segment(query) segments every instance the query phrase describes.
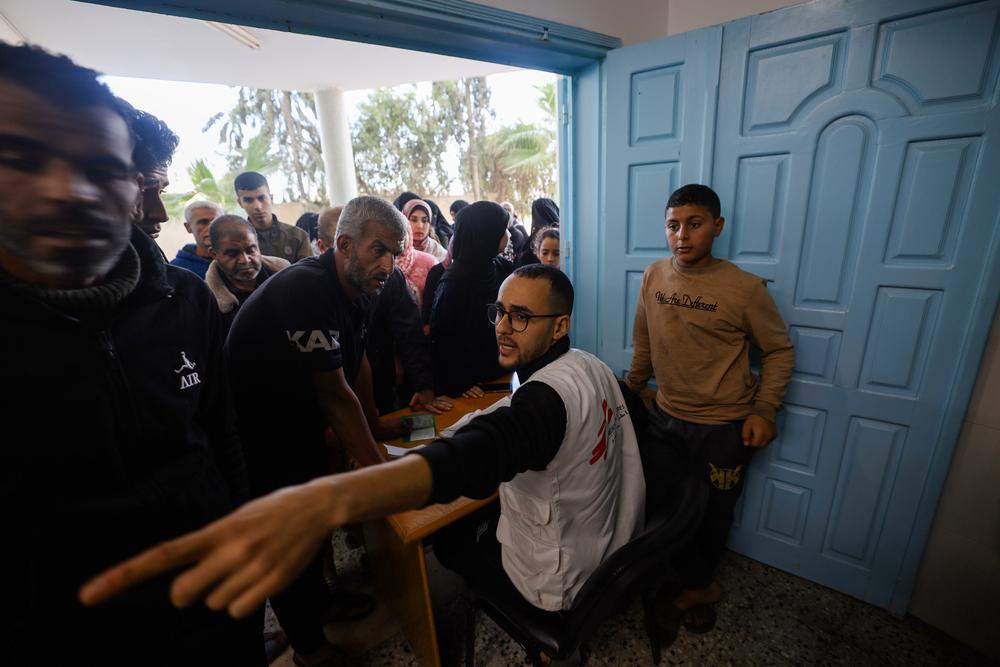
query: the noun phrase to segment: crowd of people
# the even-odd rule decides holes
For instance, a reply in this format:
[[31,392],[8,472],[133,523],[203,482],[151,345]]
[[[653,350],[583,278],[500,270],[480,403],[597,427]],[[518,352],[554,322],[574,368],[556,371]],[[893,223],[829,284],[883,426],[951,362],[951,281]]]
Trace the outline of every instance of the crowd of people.
[[[763,281],[712,255],[712,243],[725,226],[718,197],[706,185],[686,185],[668,196],[664,228],[671,255],[651,264],[644,275],[635,317],[635,355],[624,383],[600,359],[569,344],[574,292],[560,265],[559,207],[548,197],[533,202],[530,233],[509,202],[454,202],[450,221],[433,201],[407,191],[393,202],[367,195],[286,225],[275,216],[268,180],[254,172],[241,173],[232,185],[246,217],[224,213],[218,203],[199,198],[185,207],[184,225],[193,238],[169,263],[154,240],[167,218],[161,195],[178,138],[159,120],[113,96],[92,71],[34,47],[0,48],[0,300],[7,317],[1,335],[14,354],[7,377],[18,389],[5,406],[7,457],[0,490],[12,511],[11,534],[22,539],[5,553],[4,583],[13,597],[3,626],[10,665],[264,665],[263,602],[269,600],[300,665],[344,665],[350,659],[322,633],[324,623],[364,617],[375,605],[369,596],[345,587],[331,571],[330,533],[338,527],[463,496],[500,499],[435,535],[436,557],[469,580],[501,581],[547,614],[569,609],[591,571],[640,531],[648,514],[661,510],[666,489],[686,475],[702,479],[710,496],[700,530],[676,562],[681,579],[660,625],[710,631],[721,590],[713,579],[751,455],[776,437],[775,418],[791,373],[794,349]],[[441,414],[459,397],[482,398],[483,385],[514,371],[514,393],[414,454],[389,462],[379,442],[406,434],[401,409]],[[654,374],[658,387],[649,406],[638,397]],[[760,377],[749,371],[750,347],[760,349]]]

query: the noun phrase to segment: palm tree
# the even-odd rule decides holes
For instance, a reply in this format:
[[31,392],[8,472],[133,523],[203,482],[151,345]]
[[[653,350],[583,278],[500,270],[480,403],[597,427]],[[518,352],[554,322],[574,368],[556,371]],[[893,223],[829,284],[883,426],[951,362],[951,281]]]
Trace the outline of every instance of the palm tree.
[[552,121],[542,126],[524,123],[503,127],[486,137],[480,156],[480,163],[487,189],[497,201],[509,200],[520,210],[528,209],[533,199],[540,196],[555,196],[556,147],[555,114],[556,101],[554,82],[535,87],[540,94],[537,103]]
[[187,173],[194,187],[192,191],[185,193],[167,193],[162,196],[169,216],[173,219],[182,219],[184,207],[191,201],[198,199],[205,199],[218,203],[226,213],[240,210],[232,183],[236,176],[245,171],[255,171],[265,175],[275,171],[281,166],[280,157],[270,153],[270,139],[262,133],[250,139],[243,150],[234,155],[230,155],[227,161],[232,167],[220,178],[216,177],[203,159],[198,159],[188,166]]

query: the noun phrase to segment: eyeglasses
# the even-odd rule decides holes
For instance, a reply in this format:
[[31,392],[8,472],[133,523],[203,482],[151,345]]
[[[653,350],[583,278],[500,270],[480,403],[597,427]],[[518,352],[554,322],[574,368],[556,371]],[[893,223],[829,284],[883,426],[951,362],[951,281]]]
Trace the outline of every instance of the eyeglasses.
[[519,311],[513,311],[509,312],[494,304],[487,305],[487,316],[489,321],[495,326],[499,325],[505,316],[514,332],[524,332],[532,319],[559,317],[565,315],[561,313],[532,315]]

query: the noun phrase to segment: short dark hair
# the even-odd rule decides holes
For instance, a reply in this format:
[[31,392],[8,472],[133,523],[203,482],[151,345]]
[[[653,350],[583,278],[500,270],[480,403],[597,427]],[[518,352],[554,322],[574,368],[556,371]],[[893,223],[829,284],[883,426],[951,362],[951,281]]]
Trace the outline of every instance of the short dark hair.
[[721,215],[721,205],[719,197],[710,187],[699,184],[687,184],[677,189],[670,195],[663,215],[666,217],[667,211],[671,208],[687,205],[699,205],[707,209],[714,219],[718,219]]
[[226,228],[233,226],[244,225],[256,239],[257,235],[256,230],[248,220],[240,216],[228,214],[224,214],[219,216],[213,220],[209,227],[210,246],[214,249],[218,248],[220,242],[223,236],[226,232]]
[[241,190],[246,190],[250,191],[255,190],[261,187],[269,187],[267,180],[263,175],[257,172],[243,172],[236,177],[234,181],[234,189],[237,193]]
[[517,269],[510,275],[534,280],[543,279],[549,283],[550,291],[550,303],[558,311],[567,315],[572,313],[574,302],[574,289],[567,275],[559,269],[548,265],[540,264],[528,264]]
[[318,233],[319,213],[313,212],[305,212],[296,221],[295,226],[307,232],[311,241],[316,241],[318,237]]
[[157,169],[165,169],[170,165],[174,153],[179,143],[179,137],[162,120],[147,112],[136,109],[124,99],[118,98],[119,106],[125,111],[134,140],[132,159],[137,169],[145,175]]
[[531,248],[537,253],[545,239],[550,238],[560,241],[560,232],[558,227],[550,226],[552,227],[545,227],[537,231]]
[[28,89],[55,104],[77,108],[103,106],[112,109],[131,125],[127,112],[119,105],[117,99],[107,86],[99,80],[97,71],[78,65],[64,55],[53,54],[37,46],[29,45],[15,46],[0,41],[0,78],[6,79]]

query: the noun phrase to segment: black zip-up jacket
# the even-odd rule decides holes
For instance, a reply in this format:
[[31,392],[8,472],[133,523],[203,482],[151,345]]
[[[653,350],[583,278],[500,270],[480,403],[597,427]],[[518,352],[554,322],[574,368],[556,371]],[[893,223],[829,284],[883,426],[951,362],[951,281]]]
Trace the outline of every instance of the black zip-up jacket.
[[[395,388],[398,380],[404,380],[408,400],[414,391],[433,388],[434,384],[429,344],[423,330],[419,309],[408,288],[402,271],[395,267],[377,298],[370,312],[366,350],[372,373],[373,390],[376,406],[381,414],[391,412],[406,405],[397,405]],[[405,378],[397,378],[395,359],[398,352]]]
[[[35,656],[66,649],[88,665],[87,655],[112,656],[122,645],[147,646],[194,630],[190,617],[169,605],[166,577],[149,583],[95,609],[82,608],[75,595],[85,579],[149,546],[198,528],[223,515],[248,498],[248,488],[240,444],[235,431],[222,356],[223,328],[215,300],[201,279],[186,270],[164,264],[153,241],[136,229],[131,240],[141,262],[140,282],[109,316],[83,323],[8,285],[0,285],[0,342],[5,353],[2,378],[7,390],[0,409],[3,455],[0,477],[0,505],[5,511],[2,577],[7,621],[0,624],[8,648],[16,643]],[[70,632],[89,638],[79,646],[65,633]]]

